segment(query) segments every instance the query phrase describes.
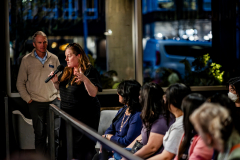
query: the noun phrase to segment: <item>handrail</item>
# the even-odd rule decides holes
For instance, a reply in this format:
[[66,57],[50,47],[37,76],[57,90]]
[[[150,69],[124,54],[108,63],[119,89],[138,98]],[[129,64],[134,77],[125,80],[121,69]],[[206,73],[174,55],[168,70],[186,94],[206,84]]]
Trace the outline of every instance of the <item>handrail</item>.
[[[55,149],[54,144],[55,146],[54,139],[54,114],[60,116],[61,118],[62,119],[66,121],[67,127],[67,146],[71,148],[68,148],[67,151],[67,156],[69,160],[72,159],[72,148],[72,142],[71,138],[72,132],[71,128],[73,127],[77,129],[77,130],[81,132],[89,138],[94,141],[97,141],[102,144],[103,148],[103,154],[106,148],[107,149],[113,150],[113,151],[118,153],[124,157],[128,159],[135,160],[143,160],[143,159],[132,154],[116,144],[104,138],[100,135],[94,130],[86,125],[75,118],[71,116],[53,104],[50,104],[49,114],[50,122],[50,146],[51,160],[54,160],[55,158]],[[104,153],[103,156],[106,156]]]

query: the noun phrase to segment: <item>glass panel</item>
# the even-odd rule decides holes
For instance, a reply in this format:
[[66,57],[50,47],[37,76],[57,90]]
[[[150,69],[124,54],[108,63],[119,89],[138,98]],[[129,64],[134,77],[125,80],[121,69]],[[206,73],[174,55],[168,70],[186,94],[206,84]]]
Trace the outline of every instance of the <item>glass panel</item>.
[[200,43],[198,44],[188,45],[166,44],[164,47],[166,54],[173,55],[182,56],[186,56],[193,57],[202,56],[206,54],[210,54],[211,52],[211,43],[200,44]]
[[[219,85],[222,84],[224,71],[222,70],[221,65],[214,62],[211,58],[212,50],[212,32],[211,13],[207,11],[211,10],[211,0],[206,0],[200,3],[196,0],[182,0],[175,3],[176,11],[169,11],[167,16],[165,12],[159,10],[154,13],[147,12],[143,12],[143,73],[144,83],[149,82],[155,82],[161,84],[162,87],[166,87],[173,83],[180,82],[185,83],[191,86]],[[143,8],[148,8],[148,4],[144,4]],[[153,18],[150,20],[148,19],[150,14]]]
[[171,11],[175,10],[175,3],[174,1],[176,0],[142,0],[142,10],[143,14],[150,12],[159,11],[168,11],[172,10]]
[[197,4],[197,0],[183,0],[183,9],[186,10],[197,10],[198,8]]
[[[125,79],[135,78],[135,65],[132,28],[133,22],[133,0],[126,3],[113,3],[113,1],[107,2],[107,0],[85,0],[81,1],[77,0],[9,0],[10,44],[11,78],[11,92],[14,93],[18,92],[16,88],[16,83],[18,72],[22,57],[32,51],[33,47],[31,36],[38,30],[45,32],[48,38],[48,51],[49,51],[58,56],[61,64],[66,65],[64,50],[67,44],[75,42],[80,44],[88,55],[92,64],[100,72],[103,88],[106,89],[116,88],[116,87],[120,80]],[[123,16],[128,17],[128,19],[124,19]],[[106,22],[106,16],[109,17]],[[125,52],[125,56],[121,55]],[[110,16],[115,14],[115,17]]]

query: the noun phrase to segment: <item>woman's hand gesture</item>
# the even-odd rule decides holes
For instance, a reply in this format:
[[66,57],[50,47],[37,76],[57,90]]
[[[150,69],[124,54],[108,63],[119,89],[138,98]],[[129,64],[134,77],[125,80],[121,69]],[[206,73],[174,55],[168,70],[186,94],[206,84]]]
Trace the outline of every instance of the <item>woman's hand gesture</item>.
[[81,68],[79,68],[79,72],[75,73],[76,77],[77,80],[74,82],[79,82],[80,81],[84,82],[86,78],[86,76],[82,73]]

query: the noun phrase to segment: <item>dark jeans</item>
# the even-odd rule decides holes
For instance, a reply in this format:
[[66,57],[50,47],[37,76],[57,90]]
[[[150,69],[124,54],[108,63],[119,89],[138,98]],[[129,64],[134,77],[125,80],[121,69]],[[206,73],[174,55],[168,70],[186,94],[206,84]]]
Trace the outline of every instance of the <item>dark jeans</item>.
[[[57,99],[57,97],[54,101],[50,102],[40,102],[32,101],[32,103],[28,104],[30,114],[32,119],[35,136],[35,147],[36,151],[47,156],[49,156],[49,151],[47,143],[47,137],[49,137],[50,130],[49,127],[48,123],[49,119],[49,104],[54,104],[58,107],[60,107],[60,100]],[[56,156],[58,152],[59,142],[59,133],[60,123],[60,119],[59,117],[55,117],[55,140]]]
[[[90,139],[85,135],[73,127],[72,131],[73,149],[73,157],[74,159],[83,160],[92,160],[93,157],[96,152],[95,148],[96,142]],[[96,131],[97,131],[99,122],[100,114],[100,112],[95,112],[97,113],[91,112],[92,113],[83,112],[79,106],[79,109],[70,109],[62,108],[63,111],[72,116],[78,120],[84,123]],[[58,159],[61,160],[66,160],[67,158],[67,148],[66,129],[66,123],[63,119],[61,122],[60,133],[60,140],[62,145],[60,146]],[[83,116],[85,115],[81,113],[86,113],[84,114],[89,116]]]

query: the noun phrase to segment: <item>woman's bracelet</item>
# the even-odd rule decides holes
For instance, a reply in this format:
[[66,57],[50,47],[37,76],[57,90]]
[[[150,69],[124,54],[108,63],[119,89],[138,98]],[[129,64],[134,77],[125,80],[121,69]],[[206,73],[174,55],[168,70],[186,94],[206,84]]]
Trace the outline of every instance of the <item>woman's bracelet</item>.
[[105,138],[107,139],[108,134],[105,134]]

